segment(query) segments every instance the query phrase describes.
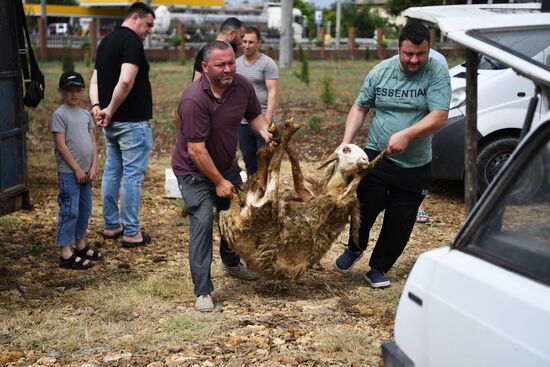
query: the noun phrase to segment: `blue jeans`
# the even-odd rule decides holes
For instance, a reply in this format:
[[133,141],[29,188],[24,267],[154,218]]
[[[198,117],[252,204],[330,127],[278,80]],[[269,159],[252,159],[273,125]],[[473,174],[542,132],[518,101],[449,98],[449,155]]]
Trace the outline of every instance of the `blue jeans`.
[[56,242],[58,246],[66,246],[73,245],[76,240],[85,239],[87,228],[92,209],[92,198],[91,183],[87,182],[83,184],[79,184],[74,173],[68,173],[58,172],[58,178],[59,194],[57,199],[59,206],[59,216],[57,228]]
[[[104,229],[116,229],[122,224],[125,236],[134,236],[140,231],[139,218],[139,213],[141,197],[141,185],[144,179],[147,169],[149,154],[151,150],[153,141],[151,127],[149,121],[139,122],[113,122],[103,130],[106,144],[106,160],[102,180],[102,198],[104,225]],[[120,211],[118,205],[119,189],[120,191]]]
[[239,132],[239,145],[243,158],[245,164],[246,172],[248,177],[252,176],[257,170],[257,156],[256,156],[258,149],[265,145],[265,140],[259,135],[254,133],[250,128],[248,124],[241,124]]
[[[211,293],[214,288],[211,279],[210,271],[213,254],[213,208],[215,207],[218,212],[229,208],[230,200],[218,197],[213,183],[207,178],[186,175],[177,177],[178,185],[185,203],[185,207],[189,214],[190,222],[189,249],[188,247],[190,269],[194,288],[194,292],[197,296]],[[223,263],[229,266],[239,265],[240,257],[230,249],[226,240],[221,236],[220,243],[220,256]],[[240,185],[241,181],[238,166],[227,179],[236,186]]]

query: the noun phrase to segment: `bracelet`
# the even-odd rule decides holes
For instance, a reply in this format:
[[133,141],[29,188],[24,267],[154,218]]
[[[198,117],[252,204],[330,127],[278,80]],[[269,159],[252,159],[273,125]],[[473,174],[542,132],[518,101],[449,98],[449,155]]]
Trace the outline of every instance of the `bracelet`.
[[97,106],[100,107],[100,103],[96,103],[92,105],[91,108],[92,109]]

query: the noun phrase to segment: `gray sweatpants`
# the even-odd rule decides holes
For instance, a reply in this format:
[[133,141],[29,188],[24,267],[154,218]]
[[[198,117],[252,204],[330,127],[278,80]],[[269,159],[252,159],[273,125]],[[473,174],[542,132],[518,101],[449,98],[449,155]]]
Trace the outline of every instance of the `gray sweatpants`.
[[[177,177],[178,185],[190,217],[189,254],[189,264],[194,288],[194,292],[197,296],[211,293],[214,288],[211,279],[211,266],[213,255],[213,207],[219,211],[229,209],[229,199],[220,198],[216,194],[215,186],[209,179],[198,176],[186,175]],[[230,249],[226,240],[221,237],[220,246],[220,256],[223,263],[229,266],[236,266],[240,260],[239,256]],[[238,172],[227,179],[237,186],[243,183]]]

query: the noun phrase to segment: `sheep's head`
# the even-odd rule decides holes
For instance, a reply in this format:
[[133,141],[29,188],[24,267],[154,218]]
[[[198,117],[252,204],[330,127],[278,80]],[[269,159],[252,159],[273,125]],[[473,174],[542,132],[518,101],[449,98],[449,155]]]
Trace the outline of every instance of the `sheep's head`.
[[347,177],[357,173],[367,168],[369,161],[367,154],[359,146],[352,144],[347,144],[339,147],[319,168],[320,169],[326,167],[330,163],[337,160],[337,169],[343,177]]

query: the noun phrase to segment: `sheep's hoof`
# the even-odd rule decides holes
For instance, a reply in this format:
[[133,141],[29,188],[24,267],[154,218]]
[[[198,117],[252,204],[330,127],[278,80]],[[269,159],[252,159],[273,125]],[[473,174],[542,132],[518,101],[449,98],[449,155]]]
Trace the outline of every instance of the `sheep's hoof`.
[[290,130],[290,133],[291,135],[295,132],[300,128],[301,128],[301,125],[295,122],[294,123],[294,118],[290,117],[292,118],[287,119],[285,123],[285,130]]
[[277,133],[277,125],[273,122],[271,122],[268,127],[267,131],[273,135],[275,136]]
[[301,125],[295,122],[293,118],[289,118],[285,123],[285,126],[282,134],[281,139],[284,143],[289,143],[287,142],[291,139],[290,138],[295,132],[301,128]]

